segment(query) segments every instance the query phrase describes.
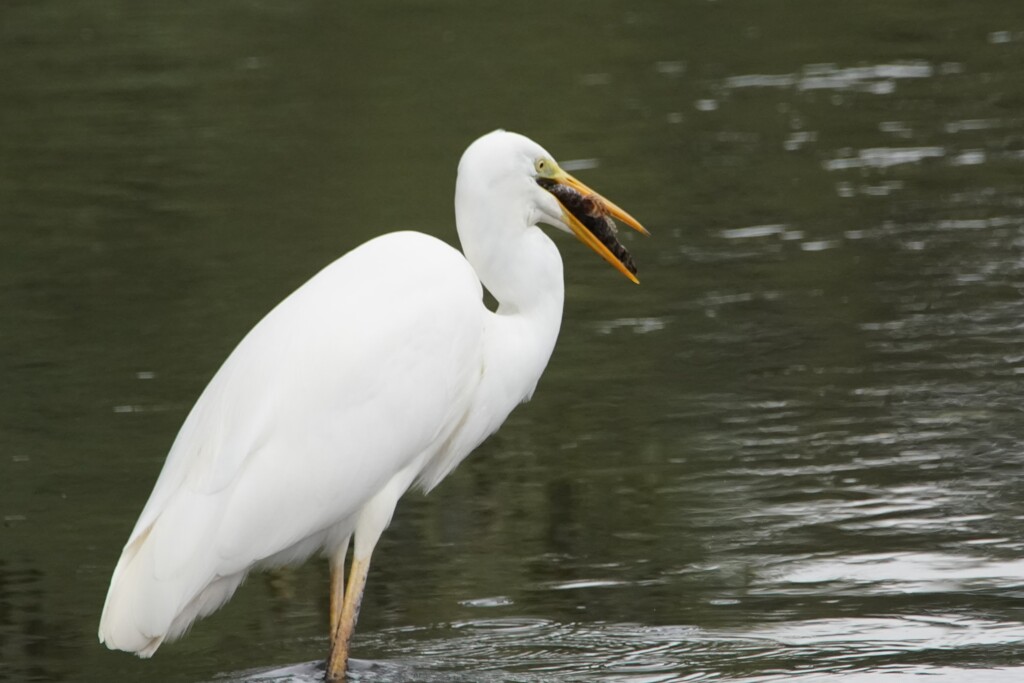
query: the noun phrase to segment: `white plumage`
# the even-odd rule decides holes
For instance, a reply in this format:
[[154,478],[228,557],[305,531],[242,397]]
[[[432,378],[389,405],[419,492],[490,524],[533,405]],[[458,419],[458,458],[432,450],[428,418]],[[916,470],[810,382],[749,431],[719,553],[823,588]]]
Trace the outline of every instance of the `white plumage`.
[[[562,263],[555,245],[536,225],[541,221],[579,233],[577,220],[536,180],[541,177],[569,178],[538,145],[521,136],[497,130],[473,143],[460,161],[456,192],[456,223],[465,256],[436,238],[413,232],[395,232],[371,240],[332,263],[274,308],[237,346],[200,396],[177,436],[158,479],[115,568],[100,623],[99,638],[110,647],[148,656],[227,601],[250,569],[298,562],[320,549],[339,566],[354,536],[354,559],[367,561],[400,496],[414,483],[428,491],[501,424],[517,404],[530,398],[552,351],[559,329],[563,300]],[[493,313],[483,305],[481,282],[500,303]]]

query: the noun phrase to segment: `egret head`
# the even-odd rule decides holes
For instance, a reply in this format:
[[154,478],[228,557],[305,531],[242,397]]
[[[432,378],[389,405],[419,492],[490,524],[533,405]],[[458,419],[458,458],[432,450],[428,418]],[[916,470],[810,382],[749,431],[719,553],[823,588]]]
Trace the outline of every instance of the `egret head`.
[[615,204],[588,187],[562,169],[550,154],[538,144],[519,134],[498,130],[476,140],[465,152],[459,165],[459,175],[472,174],[475,182],[519,199],[519,204],[528,212],[525,217],[526,225],[547,224],[572,233],[633,282],[637,282],[635,264],[630,254],[617,239],[614,218],[644,234],[649,234],[639,222]]

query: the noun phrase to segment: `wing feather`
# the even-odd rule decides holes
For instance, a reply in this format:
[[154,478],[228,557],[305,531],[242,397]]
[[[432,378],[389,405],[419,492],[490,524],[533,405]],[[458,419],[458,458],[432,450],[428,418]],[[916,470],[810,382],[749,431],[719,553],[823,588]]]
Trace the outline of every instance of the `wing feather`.
[[184,423],[115,570],[100,627],[101,638],[111,646],[152,653],[164,638],[177,636],[197,616],[208,613],[225,601],[251,566],[296,549],[307,553],[322,542],[330,528],[353,516],[393,475],[439,446],[467,410],[479,373],[485,314],[480,283],[462,254],[440,241],[418,233],[394,233],[372,240],[331,264],[272,310],[238,345],[204,391]]

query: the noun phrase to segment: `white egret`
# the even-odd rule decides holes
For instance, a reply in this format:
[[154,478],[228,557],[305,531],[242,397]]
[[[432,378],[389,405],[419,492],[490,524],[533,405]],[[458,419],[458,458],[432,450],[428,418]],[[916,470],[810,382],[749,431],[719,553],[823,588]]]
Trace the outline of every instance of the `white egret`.
[[[637,220],[566,173],[542,147],[521,135],[497,130],[471,143],[459,162],[455,198],[457,231],[465,255],[437,239],[417,232],[396,232],[375,238],[336,260],[280,303],[249,332],[216,373],[185,420],[112,575],[99,627],[100,642],[146,658],[227,601],[250,570],[295,563],[322,549],[330,562],[330,648],[326,679],[342,680],[372,552],[400,497],[414,484],[429,491],[503,423],[514,407],[530,398],[551,354],[560,326],[564,294],[562,262],[555,244],[536,225],[541,222],[572,232],[635,283],[633,260],[615,237],[609,215],[646,234]],[[494,312],[483,305],[482,286],[499,302]],[[345,585],[343,568],[351,540],[354,552]]]

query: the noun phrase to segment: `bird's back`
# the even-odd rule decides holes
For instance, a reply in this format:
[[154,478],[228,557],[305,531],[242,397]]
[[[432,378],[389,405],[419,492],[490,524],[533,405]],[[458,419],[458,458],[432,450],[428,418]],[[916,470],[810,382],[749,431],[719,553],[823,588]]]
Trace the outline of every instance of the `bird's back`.
[[176,438],[160,476],[115,569],[100,625],[100,639],[112,647],[150,656],[164,640],[179,636],[195,619],[213,611],[227,600],[251,567],[299,561],[321,547],[344,539],[346,526],[371,495],[404,468],[421,466],[441,448],[467,408],[482,371],[481,348],[487,320],[479,281],[461,254],[438,240],[418,233],[393,233],[368,242],[324,269],[270,312],[238,345],[201,395]]

